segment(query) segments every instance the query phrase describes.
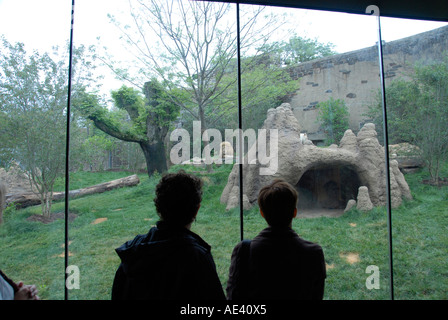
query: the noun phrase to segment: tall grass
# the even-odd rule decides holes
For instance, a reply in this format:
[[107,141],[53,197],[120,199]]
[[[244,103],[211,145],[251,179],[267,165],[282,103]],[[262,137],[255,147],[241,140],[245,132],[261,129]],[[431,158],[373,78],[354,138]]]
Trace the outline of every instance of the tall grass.
[[[104,193],[70,200],[70,212],[77,214],[77,218],[69,223],[69,264],[78,266],[80,270],[80,289],[69,291],[69,299],[109,299],[114,275],[120,260],[113,250],[138,234],[146,233],[158,219],[153,204],[154,191],[160,177],[156,175],[150,178],[142,173],[139,186],[114,190]],[[389,271],[387,217],[385,208],[376,208],[365,214],[355,209],[337,218],[294,219],[293,228],[305,239],[318,243],[323,247],[327,268],[325,299],[389,299]],[[395,299],[448,299],[447,269],[448,187],[439,188],[420,184],[426,172],[406,176],[415,200],[406,202],[392,213]],[[34,207],[5,213],[5,222],[0,228],[0,268],[13,279],[36,284],[43,299],[63,299],[64,285],[64,220],[57,220],[49,224],[27,221],[28,216],[39,213],[39,208]],[[196,167],[188,167],[186,171],[193,172],[204,179],[203,203],[192,229],[212,246],[212,252],[221,282],[225,290],[232,249],[240,241],[239,209],[226,210],[219,200],[230,171],[230,166],[215,167],[211,174]],[[130,173],[96,173],[78,172],[69,177],[72,183],[71,190],[125,176]],[[255,207],[244,212],[244,238],[252,238],[267,225]],[[369,275],[366,271],[368,265],[378,266],[380,273],[380,289],[367,289],[366,280]],[[56,203],[53,207],[54,212],[64,211],[64,203]],[[180,168],[173,167],[172,172]]]

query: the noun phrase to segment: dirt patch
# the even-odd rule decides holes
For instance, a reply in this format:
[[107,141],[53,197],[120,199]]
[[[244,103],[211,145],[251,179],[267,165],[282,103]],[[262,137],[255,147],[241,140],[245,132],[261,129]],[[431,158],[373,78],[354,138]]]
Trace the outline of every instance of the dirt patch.
[[345,210],[341,209],[303,209],[298,211],[297,218],[308,218],[329,217],[338,217],[343,215]]
[[[58,257],[64,258],[65,256],[65,252],[62,253],[58,255],[55,256]],[[70,251],[69,252],[68,256],[71,257],[69,256],[74,256]]]
[[433,181],[429,179],[422,180],[422,183],[425,184],[433,186],[440,186],[438,187],[444,186],[448,186],[448,178],[440,178],[439,176],[438,181],[439,182]]
[[[57,212],[59,213],[53,213],[49,218],[43,217],[45,216],[38,214],[32,215],[26,219],[29,221],[40,222],[46,224],[51,223],[59,219],[65,219],[65,213],[63,212]],[[77,218],[77,215],[73,213],[69,213],[68,217],[68,221],[70,222]]]
[[360,260],[359,254],[358,253],[354,253],[350,252],[348,253],[340,253],[340,257],[346,260],[349,264],[353,264],[359,262]]
[[95,225],[96,224],[103,223],[101,222],[107,221],[107,218],[98,218],[94,220],[91,224]]
[[[64,248],[65,248],[65,243],[62,243],[64,244],[60,244],[62,245],[59,247]],[[69,245],[74,241],[69,241],[68,244]]]

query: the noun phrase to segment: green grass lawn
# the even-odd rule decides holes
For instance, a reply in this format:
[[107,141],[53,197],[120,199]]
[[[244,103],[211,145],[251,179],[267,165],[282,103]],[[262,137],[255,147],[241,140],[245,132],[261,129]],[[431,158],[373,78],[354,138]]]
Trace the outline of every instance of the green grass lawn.
[[[141,184],[135,186],[70,200],[70,211],[78,216],[69,225],[69,264],[78,266],[80,271],[80,289],[69,291],[69,299],[109,299],[115,271],[120,261],[114,249],[138,234],[146,233],[158,219],[153,204],[154,191],[160,176],[149,177],[140,173]],[[325,300],[364,299],[389,299],[389,269],[387,216],[385,208],[375,208],[371,212],[363,213],[353,210],[338,218],[295,219],[292,226],[303,238],[318,243],[323,247],[327,266]],[[394,290],[396,299],[448,299],[448,251],[448,187],[439,188],[421,184],[421,180],[427,175],[423,172],[406,176],[414,198],[393,211],[393,242]],[[0,268],[13,279],[36,284],[42,299],[64,299],[64,220],[59,220],[46,224],[26,220],[29,216],[40,213],[40,206],[16,211],[9,210],[4,217],[5,222],[0,228]],[[203,178],[205,187],[202,206],[192,229],[212,246],[212,252],[222,284],[225,289],[232,250],[239,241],[239,211],[235,209],[227,211],[219,199],[228,177],[231,166],[221,166],[210,173],[191,167],[186,171],[195,172]],[[76,189],[130,175],[128,172],[106,172],[100,173],[80,172],[70,175],[71,189]],[[266,225],[255,207],[244,213],[244,238],[252,238]],[[380,289],[366,289],[366,280],[369,275],[365,269],[370,265],[378,266],[380,274]],[[53,213],[64,211],[64,202],[53,204]],[[58,181],[57,190],[63,190],[65,182]]]

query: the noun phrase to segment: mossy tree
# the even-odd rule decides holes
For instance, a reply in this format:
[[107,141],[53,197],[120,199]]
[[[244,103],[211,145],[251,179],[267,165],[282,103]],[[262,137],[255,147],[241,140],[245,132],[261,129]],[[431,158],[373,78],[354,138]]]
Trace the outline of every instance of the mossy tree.
[[83,101],[80,105],[80,110],[84,116],[93,121],[94,125],[104,132],[120,140],[137,143],[142,150],[145,158],[149,177],[155,172],[166,172],[167,166],[165,144],[165,138],[173,122],[179,116],[179,107],[169,101],[167,91],[159,81],[153,79],[144,84],[143,93],[134,88],[123,86],[119,89],[112,92],[112,96],[116,110],[109,110],[106,106],[101,104],[97,96],[93,94],[84,93]]

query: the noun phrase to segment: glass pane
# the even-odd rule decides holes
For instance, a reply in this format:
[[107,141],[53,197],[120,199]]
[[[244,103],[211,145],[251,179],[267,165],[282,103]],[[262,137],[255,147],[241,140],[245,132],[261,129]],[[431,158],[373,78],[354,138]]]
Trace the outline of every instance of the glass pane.
[[224,290],[229,267],[231,250],[239,232],[239,215],[237,211],[226,212],[226,206],[220,203],[220,198],[231,170],[234,156],[231,150],[227,151],[229,164],[223,163],[221,148],[226,128],[237,128],[236,45],[235,6],[229,4],[176,1],[132,1],[124,3],[120,1],[78,1],[76,11],[77,26],[76,47],[84,49],[77,72],[92,71],[85,76],[90,82],[75,93],[74,112],[78,126],[72,140],[71,175],[71,189],[76,190],[125,177],[135,183],[99,194],[74,198],[70,203],[70,210],[78,216],[70,225],[71,256],[70,263],[79,267],[82,281],[80,289],[70,291],[70,299],[110,299],[115,275],[121,261],[114,249],[138,235],[145,234],[160,221],[154,203],[156,187],[163,174],[183,170],[201,178],[203,182],[202,206],[190,229],[210,245],[220,282]]
[[[448,24],[424,21],[384,18],[381,23],[385,42],[384,51],[388,129],[392,167],[403,172],[410,189],[410,197],[400,206],[392,210],[394,279],[395,299],[446,299],[448,284],[445,274],[447,265],[446,236],[447,221],[445,216],[446,208],[446,192],[448,131],[446,125],[448,105]],[[398,30],[407,30],[399,34]]]
[[[263,165],[260,158],[260,144],[256,165],[248,166],[244,173],[244,192],[251,206],[245,213],[245,237],[251,239],[265,237],[267,233],[259,233],[269,225],[260,215],[257,201],[260,189],[275,178],[282,178],[298,191],[297,217],[292,220],[292,228],[301,238],[320,245],[324,253],[327,278],[324,299],[389,299],[389,276],[386,201],[386,170],[383,142],[377,134],[382,129],[370,124],[369,107],[374,106],[381,87],[377,44],[378,38],[375,17],[296,9],[266,8],[264,15],[275,15],[274,21],[286,21],[279,25],[269,25],[274,31],[263,39],[265,43],[254,43],[245,55],[246,61],[257,61],[243,73],[243,123],[245,129],[278,129],[278,165],[272,161]],[[298,266],[296,270],[291,270],[291,277],[306,277]],[[260,84],[249,77],[262,74]],[[270,174],[262,175],[260,169],[274,169]],[[272,148],[274,139],[272,135],[267,140]],[[265,138],[258,133],[258,142],[263,142]]]
[[0,226],[0,235],[1,269],[7,277],[16,282],[22,281],[26,285],[36,285],[40,299],[63,299],[65,282],[64,251],[64,205],[63,196],[64,186],[66,139],[66,117],[68,78],[68,43],[70,32],[70,3],[66,1],[7,1],[0,1],[0,28],[2,36],[0,54],[0,182],[6,186],[6,207],[3,211],[3,222]]

